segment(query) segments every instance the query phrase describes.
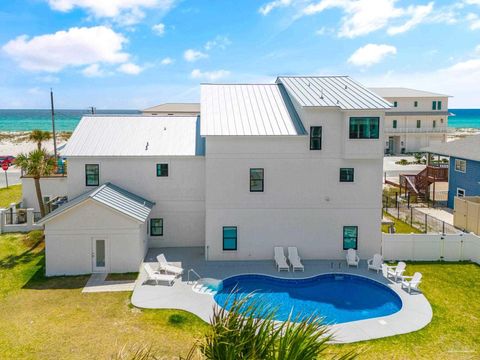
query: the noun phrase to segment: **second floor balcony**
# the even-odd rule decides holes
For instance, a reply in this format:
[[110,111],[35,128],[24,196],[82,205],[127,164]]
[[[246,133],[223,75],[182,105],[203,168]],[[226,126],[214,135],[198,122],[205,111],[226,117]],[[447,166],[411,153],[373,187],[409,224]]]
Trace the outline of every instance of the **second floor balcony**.
[[395,133],[399,134],[406,133],[446,133],[450,130],[445,126],[441,126],[443,127],[419,127],[421,128],[413,127],[399,127],[395,128],[391,127],[386,127],[384,131],[386,132],[384,133]]

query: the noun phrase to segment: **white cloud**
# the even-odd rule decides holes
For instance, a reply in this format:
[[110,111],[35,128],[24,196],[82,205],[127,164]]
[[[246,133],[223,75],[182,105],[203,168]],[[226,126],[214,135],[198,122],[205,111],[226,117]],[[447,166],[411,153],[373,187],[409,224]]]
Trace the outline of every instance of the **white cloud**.
[[57,77],[52,75],[47,75],[43,76],[40,76],[36,78],[39,81],[46,83],[59,83],[60,81],[61,80]]
[[469,28],[472,30],[476,30],[480,29],[480,19],[478,15],[473,13],[469,13],[466,18],[469,23]]
[[230,75],[230,71],[224,70],[209,71],[203,72],[202,71],[198,69],[194,69],[191,73],[191,77],[195,79],[204,79],[210,81],[216,81],[222,78],[224,78]]
[[143,68],[133,63],[126,63],[121,65],[116,69],[120,72],[130,75],[136,75],[140,74],[143,70]]
[[290,6],[292,4],[292,0],[274,0],[265,4],[259,8],[259,12],[263,15],[267,15],[273,10],[277,8],[286,7]]
[[21,67],[28,70],[36,71],[57,72],[69,66],[81,66],[99,63],[121,63],[128,60],[129,54],[122,52],[122,47],[127,41],[125,37],[109,28],[104,26],[97,26],[88,28],[84,27],[80,28],[77,27],[71,28],[66,31],[59,31],[53,34],[41,35],[31,38],[26,35],[19,36],[15,39],[8,42],[2,48],[5,53],[18,62]]
[[175,61],[172,58],[168,57],[165,58],[160,61],[161,65],[169,65],[173,63]]
[[200,51],[198,51],[193,49],[189,49],[184,52],[184,59],[189,62],[194,62],[203,58],[207,58],[208,56],[208,55]]
[[105,75],[105,74],[98,64],[91,64],[82,70],[83,75],[89,77],[100,77]]
[[389,55],[394,55],[397,53],[397,49],[393,46],[384,44],[368,44],[358,49],[352,54],[348,60],[348,62],[356,66],[360,66],[367,67],[380,62]]
[[155,10],[156,12],[165,13],[171,9],[175,4],[177,0],[48,0],[50,7],[55,10],[63,12],[68,12],[78,8],[85,10],[91,15],[97,18],[110,18],[123,25],[132,25],[137,23],[145,17],[144,9]]
[[387,30],[388,35],[394,35],[406,32],[413,28],[417,25],[425,21],[426,18],[432,13],[433,9],[433,2],[428,3],[430,4],[424,5],[415,6],[411,6],[405,11],[412,17],[403,24],[396,26],[390,26]]
[[223,50],[229,45],[231,44],[231,43],[230,39],[226,36],[217,35],[214,39],[207,42],[204,46],[204,47],[206,51],[210,51],[212,49],[217,47]]
[[152,30],[155,34],[159,36],[163,36],[165,33],[165,24],[161,23],[160,23],[153,26],[152,25]]

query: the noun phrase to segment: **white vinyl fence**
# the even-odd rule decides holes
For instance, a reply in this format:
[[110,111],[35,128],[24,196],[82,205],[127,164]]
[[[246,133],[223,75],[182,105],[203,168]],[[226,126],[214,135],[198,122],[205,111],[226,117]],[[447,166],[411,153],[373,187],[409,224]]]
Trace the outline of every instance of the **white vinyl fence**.
[[464,233],[443,235],[441,234],[390,234],[382,233],[382,253],[385,260],[400,260],[423,261],[437,261],[441,260],[448,261],[472,261],[480,264],[480,237],[472,233]]

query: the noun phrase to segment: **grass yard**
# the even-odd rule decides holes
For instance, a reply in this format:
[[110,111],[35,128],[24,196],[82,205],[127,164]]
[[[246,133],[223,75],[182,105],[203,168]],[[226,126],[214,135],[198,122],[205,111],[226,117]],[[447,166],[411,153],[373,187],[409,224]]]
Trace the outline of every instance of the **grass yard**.
[[[81,290],[87,280],[88,276],[44,278],[44,253],[41,231],[28,234],[0,234],[0,359],[108,359],[126,344],[129,347],[138,344],[152,345],[158,352],[160,358],[170,359],[187,353],[194,341],[207,329],[207,325],[195,316],[182,311],[166,310],[141,310],[130,306],[130,292],[81,294]],[[354,344],[332,346],[330,351],[336,353],[360,348],[364,351],[360,358],[371,359],[470,359],[480,358],[480,285],[480,267],[472,264],[443,264],[417,263],[408,265],[409,274],[419,270],[425,275],[422,289],[432,304],[434,315],[433,322],[425,328],[415,333]]]
[[22,189],[21,184],[16,184],[18,185],[10,185],[8,189],[6,188],[0,188],[0,208],[5,208],[9,207],[11,203],[16,203],[21,201],[22,195]]
[[[421,233],[423,232],[416,228],[409,225],[409,224],[390,215],[384,211],[383,214],[386,218],[393,221],[396,232],[397,233],[408,233],[406,234],[415,233]],[[382,225],[382,232],[386,233],[390,232],[388,230],[389,226],[387,225]]]

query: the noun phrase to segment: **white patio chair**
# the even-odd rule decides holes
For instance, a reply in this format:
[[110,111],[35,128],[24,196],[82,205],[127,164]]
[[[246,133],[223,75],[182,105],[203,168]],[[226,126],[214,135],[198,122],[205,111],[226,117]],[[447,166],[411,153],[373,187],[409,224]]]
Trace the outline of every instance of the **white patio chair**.
[[295,247],[288,247],[288,261],[289,261],[293,271],[298,270],[304,271],[304,267],[302,263],[301,264],[301,259],[298,254],[298,249]]
[[147,281],[151,280],[156,282],[157,286],[159,282],[166,282],[171,286],[177,277],[175,275],[167,274],[161,274],[160,272],[156,271],[155,271],[151,268],[150,264],[144,264],[144,268],[146,272],[147,276]]
[[418,291],[419,284],[421,283],[422,275],[421,273],[417,272],[415,272],[413,276],[403,276],[402,278],[401,287],[403,288],[407,288],[409,294],[410,294],[412,289]]
[[359,262],[360,260],[357,254],[355,249],[348,249],[346,257],[347,265],[350,266],[356,266],[358,269]]
[[285,256],[283,247],[274,247],[274,259],[276,264],[277,270],[277,271],[281,271],[284,270],[289,271],[289,267],[290,268],[288,264]]
[[184,269],[178,266],[173,265],[168,263],[164,255],[165,254],[161,254],[157,256],[157,260],[159,264],[159,271],[163,271],[169,273],[171,273],[177,275],[182,275],[184,271]]
[[379,254],[374,254],[373,258],[368,260],[367,261],[368,269],[376,270],[377,272],[377,273],[382,270],[383,260],[383,256]]
[[402,278],[403,273],[405,272],[406,266],[405,262],[400,261],[396,266],[387,266],[387,278],[391,276],[391,278],[392,276],[396,282],[398,278]]

